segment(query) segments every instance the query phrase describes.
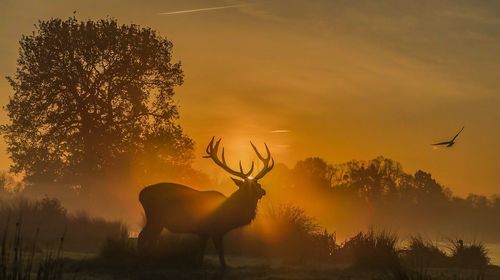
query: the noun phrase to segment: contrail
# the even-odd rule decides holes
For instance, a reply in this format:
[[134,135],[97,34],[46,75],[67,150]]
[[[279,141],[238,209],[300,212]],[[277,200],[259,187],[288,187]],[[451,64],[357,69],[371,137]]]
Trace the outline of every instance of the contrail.
[[244,6],[244,5],[239,4],[241,5],[232,5],[224,6],[212,7],[196,9],[186,10],[177,11],[169,12],[159,13],[159,15],[170,15],[179,14],[190,13],[208,11],[219,10],[233,8]]

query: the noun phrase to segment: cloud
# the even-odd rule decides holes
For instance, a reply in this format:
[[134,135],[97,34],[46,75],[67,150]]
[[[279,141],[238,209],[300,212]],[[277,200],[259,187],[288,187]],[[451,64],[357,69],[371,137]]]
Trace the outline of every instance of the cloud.
[[277,129],[279,130],[273,130],[269,132],[271,133],[288,133],[292,132],[290,130],[282,129]]
[[168,12],[159,13],[159,15],[170,15],[181,14],[192,13],[209,11],[226,9],[235,8],[244,6],[246,5],[240,4],[238,5],[232,5],[213,7],[202,8],[196,9],[184,10]]

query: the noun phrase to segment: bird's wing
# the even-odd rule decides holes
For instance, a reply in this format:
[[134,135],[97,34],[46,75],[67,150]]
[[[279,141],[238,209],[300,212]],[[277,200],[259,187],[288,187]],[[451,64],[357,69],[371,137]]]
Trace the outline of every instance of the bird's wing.
[[462,128],[454,137],[451,141],[452,142],[457,138],[459,134],[463,131],[464,127],[462,127]]
[[446,145],[450,143],[452,141],[446,141],[444,142],[443,142],[432,144],[430,145]]

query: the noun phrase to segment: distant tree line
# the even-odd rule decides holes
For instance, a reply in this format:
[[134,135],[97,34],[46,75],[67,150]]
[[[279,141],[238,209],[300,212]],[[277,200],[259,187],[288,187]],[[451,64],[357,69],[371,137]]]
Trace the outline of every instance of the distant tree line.
[[497,217],[500,212],[500,196],[496,195],[489,197],[476,194],[470,194],[464,198],[454,195],[451,190],[435,180],[430,173],[420,170],[413,174],[405,173],[401,164],[388,158],[380,157],[367,161],[359,161],[355,160],[339,164],[330,164],[321,158],[313,157],[299,161],[291,170],[283,165],[279,166],[270,175],[266,184],[271,195],[277,200],[287,200],[311,210],[314,216],[324,217],[324,222],[332,226],[359,228],[365,226],[380,226],[406,229],[408,234],[416,228],[428,229],[435,233],[446,233],[468,234],[478,238],[499,240],[500,232],[500,224]]

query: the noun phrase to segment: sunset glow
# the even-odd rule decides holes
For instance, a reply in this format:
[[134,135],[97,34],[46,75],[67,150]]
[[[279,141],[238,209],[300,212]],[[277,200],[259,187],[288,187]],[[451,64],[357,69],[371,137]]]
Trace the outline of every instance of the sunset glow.
[[0,249],[0,279],[91,279],[453,279],[500,279],[500,175],[500,55],[500,1],[465,0],[356,0],[143,0],[77,1],[3,0],[0,12],[0,79]]
[[[401,161],[409,171],[419,168],[431,171],[443,183],[464,196],[473,191],[492,195],[500,182],[497,175],[500,137],[497,126],[500,117],[496,55],[499,51],[499,19],[493,13],[499,9],[493,2],[487,7],[471,1],[461,6],[448,1],[419,8],[411,5],[401,6],[396,15],[393,7],[381,5],[341,4],[325,1],[307,5],[299,1],[290,1],[284,6],[275,1],[235,2],[206,1],[201,4],[191,1],[154,1],[148,5],[139,5],[133,1],[108,1],[96,10],[91,2],[69,2],[58,5],[39,2],[8,1],[2,17],[0,71],[4,77],[13,73],[19,37],[32,31],[34,21],[53,17],[69,17],[75,10],[80,19],[116,16],[122,23],[131,22],[152,27],[173,41],[175,58],[182,61],[186,76],[185,84],[178,89],[181,121],[187,133],[197,142],[197,166],[208,168],[200,156],[207,141],[215,134],[225,138],[227,148],[236,156],[247,156],[245,147],[249,139],[275,147],[277,161],[292,164],[298,159],[312,155],[322,156],[333,162],[342,162],[352,159],[369,159],[382,154]],[[452,152],[431,150],[429,144],[447,137],[464,124],[467,128],[462,139]],[[227,9],[177,15],[173,17],[157,15],[158,10],[174,11],[201,10],[207,7],[232,7]],[[0,80],[1,103],[5,104],[11,91],[6,80]],[[0,162],[4,170],[10,164],[5,154]],[[438,13],[440,21],[429,20],[430,15]],[[467,25],[466,36],[458,37],[463,28]]]

